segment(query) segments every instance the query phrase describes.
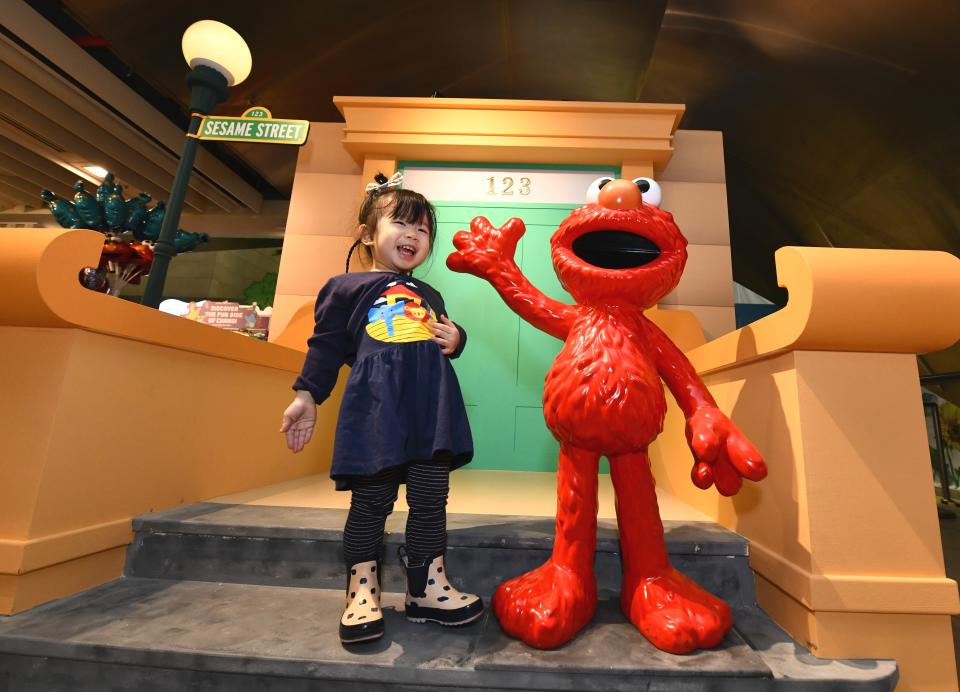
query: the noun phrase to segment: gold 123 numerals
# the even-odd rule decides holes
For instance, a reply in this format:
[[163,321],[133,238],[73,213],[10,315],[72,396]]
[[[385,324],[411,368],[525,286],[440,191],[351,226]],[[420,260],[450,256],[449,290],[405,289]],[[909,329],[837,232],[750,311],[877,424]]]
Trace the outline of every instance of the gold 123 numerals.
[[501,188],[498,192],[496,188],[496,176],[491,176],[487,178],[488,185],[487,195],[513,196],[515,193],[523,196],[531,194],[531,179],[527,177],[520,177],[518,183],[511,176],[504,176],[501,180]]

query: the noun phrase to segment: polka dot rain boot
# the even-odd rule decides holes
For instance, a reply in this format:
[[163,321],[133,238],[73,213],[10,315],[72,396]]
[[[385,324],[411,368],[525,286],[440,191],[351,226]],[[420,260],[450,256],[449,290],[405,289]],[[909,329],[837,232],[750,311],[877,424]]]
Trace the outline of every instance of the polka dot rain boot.
[[348,585],[346,595],[346,606],[341,617],[339,632],[341,642],[349,644],[380,639],[384,633],[384,625],[380,602],[380,591],[379,576],[381,571],[379,561],[373,560],[348,566]]
[[415,622],[431,621],[447,626],[465,625],[478,619],[483,614],[483,602],[479,596],[461,593],[448,582],[443,553],[437,555],[430,560],[417,565],[410,564],[405,549],[402,545],[399,552],[401,562],[407,574],[407,591],[405,599],[405,613],[408,620]]

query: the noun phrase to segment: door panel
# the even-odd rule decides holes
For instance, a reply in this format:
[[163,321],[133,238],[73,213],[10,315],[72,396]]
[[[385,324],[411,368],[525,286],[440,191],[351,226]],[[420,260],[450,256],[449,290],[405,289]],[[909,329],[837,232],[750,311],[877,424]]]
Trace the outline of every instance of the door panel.
[[562,343],[524,322],[508,308],[489,284],[473,276],[450,272],[445,265],[446,258],[453,250],[452,237],[457,231],[467,229],[474,216],[484,215],[497,227],[515,215],[525,220],[527,231],[517,246],[516,263],[534,285],[552,298],[568,303],[573,301],[560,286],[551,265],[549,238],[575,205],[545,205],[538,207],[487,206],[443,202],[436,204],[438,219],[438,235],[433,257],[416,274],[435,287],[443,294],[451,319],[462,325],[468,334],[468,343],[463,355],[454,362],[468,408],[476,452],[471,468],[505,470],[552,471],[556,469],[558,445],[544,424],[542,412],[542,389],[545,376]]

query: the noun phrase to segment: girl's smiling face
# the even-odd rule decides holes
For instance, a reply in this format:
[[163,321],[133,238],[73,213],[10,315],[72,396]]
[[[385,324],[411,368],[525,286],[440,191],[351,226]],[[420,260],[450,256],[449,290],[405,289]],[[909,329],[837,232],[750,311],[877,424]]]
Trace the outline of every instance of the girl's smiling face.
[[429,254],[431,236],[429,222],[426,216],[416,222],[406,221],[384,214],[377,222],[375,232],[371,233],[365,228],[361,236],[362,242],[371,249],[373,257],[373,270],[403,273],[408,273],[424,262]]

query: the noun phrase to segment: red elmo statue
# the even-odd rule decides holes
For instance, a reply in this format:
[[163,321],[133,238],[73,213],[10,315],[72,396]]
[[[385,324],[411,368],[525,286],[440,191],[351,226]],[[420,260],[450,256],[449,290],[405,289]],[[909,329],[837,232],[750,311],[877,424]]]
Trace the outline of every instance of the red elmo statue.
[[505,632],[541,649],[562,646],[593,618],[598,601],[593,569],[596,535],[598,457],[608,457],[614,489],[623,564],[621,608],[630,621],[659,649],[678,654],[717,645],[733,625],[730,607],[673,568],[668,559],[647,449],[662,429],[666,408],[661,379],[667,384],[687,419],[686,434],[695,459],[691,480],[703,490],[714,484],[722,495],[736,494],[744,478],[757,482],[767,475],[763,459],[737,427],[722,413],[683,353],[643,313],[677,286],[686,260],[686,241],[669,214],[656,208],[659,187],[650,179],[622,180],[599,178],[590,188],[587,205],[574,210],[551,238],[552,260],[558,278],[577,303],[571,306],[546,297],[524,277],[514,260],[516,245],[526,228],[516,217],[497,229],[481,216],[472,221],[470,231],[457,232],[447,264],[452,271],[471,273],[490,282],[510,308],[536,327],[565,342],[546,377],[543,401],[546,424],[560,443],[556,532],[552,557],[541,567],[501,584],[493,598],[494,610]]

